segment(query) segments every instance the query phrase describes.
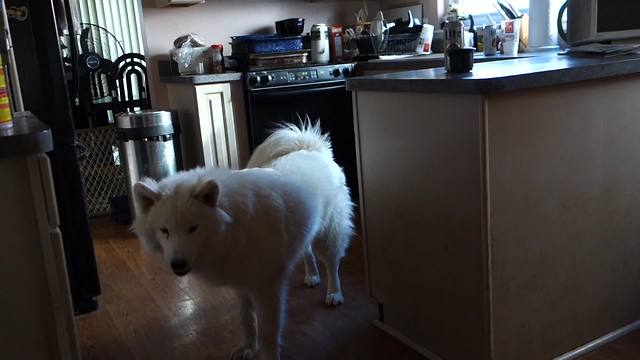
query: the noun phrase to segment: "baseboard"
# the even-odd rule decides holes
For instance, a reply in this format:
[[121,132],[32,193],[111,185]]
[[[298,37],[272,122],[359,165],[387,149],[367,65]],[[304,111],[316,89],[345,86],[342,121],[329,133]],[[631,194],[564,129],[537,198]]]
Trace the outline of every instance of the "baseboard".
[[442,358],[410,340],[410,339],[398,332],[392,328],[377,320],[373,321],[373,325],[384,331],[398,340],[411,348],[428,359],[433,360],[443,360]]
[[640,320],[636,321],[616,330],[609,333],[571,351],[557,357],[553,360],[570,360],[575,359],[588,353],[631,332],[640,329]]

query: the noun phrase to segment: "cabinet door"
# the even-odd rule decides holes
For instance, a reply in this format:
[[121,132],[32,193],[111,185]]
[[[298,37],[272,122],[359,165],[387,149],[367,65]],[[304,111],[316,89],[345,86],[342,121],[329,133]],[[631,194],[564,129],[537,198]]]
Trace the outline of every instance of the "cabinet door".
[[202,149],[204,157],[204,165],[207,167],[215,166],[228,168],[239,169],[238,143],[236,135],[235,124],[231,96],[231,89],[228,83],[218,84],[201,85],[195,86],[200,126],[200,133],[202,141]]

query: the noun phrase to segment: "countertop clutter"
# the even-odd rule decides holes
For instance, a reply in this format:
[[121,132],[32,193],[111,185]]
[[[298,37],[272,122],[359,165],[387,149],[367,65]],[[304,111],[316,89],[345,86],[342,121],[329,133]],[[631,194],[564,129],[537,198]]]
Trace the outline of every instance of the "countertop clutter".
[[0,129],[0,158],[4,158],[27,155],[50,151],[54,148],[50,129],[36,118],[31,112],[20,112],[14,114],[13,122],[13,126],[8,128]]
[[188,84],[198,85],[199,84],[205,84],[222,83],[241,80],[242,76],[242,73],[233,71],[228,71],[216,74],[204,74],[182,75],[177,75],[172,67],[171,60],[158,60],[158,72],[160,76],[160,80],[165,83]]
[[436,68],[352,78],[347,81],[347,86],[349,90],[366,91],[416,92],[431,93],[468,94],[488,94],[530,89],[544,86],[555,85],[632,74],[640,73],[640,55],[630,55],[607,58],[580,58],[558,55],[553,53],[536,57],[515,59],[477,64],[471,73],[455,74],[447,73],[444,68]]
[[243,74],[239,72],[224,72],[226,73],[214,74],[186,75],[161,75],[161,81],[165,83],[170,83],[191,84],[195,85],[202,84],[206,84],[221,83],[241,80]]
[[[370,71],[383,72],[389,70],[394,72],[401,71],[407,71],[419,69],[442,67],[444,66],[444,53],[433,53],[431,54],[423,54],[407,56],[390,56],[366,61],[358,62],[358,70],[366,73]],[[474,62],[479,63],[504,60],[525,58],[541,56],[539,53],[521,53],[514,55],[497,54],[488,56],[480,52],[476,52],[474,56]]]

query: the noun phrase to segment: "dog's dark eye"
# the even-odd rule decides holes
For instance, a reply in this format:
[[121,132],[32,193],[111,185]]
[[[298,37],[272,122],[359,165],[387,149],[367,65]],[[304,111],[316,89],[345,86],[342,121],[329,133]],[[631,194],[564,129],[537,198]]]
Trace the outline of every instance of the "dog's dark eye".
[[159,230],[163,233],[162,234],[168,237],[169,236],[169,232],[167,228],[162,228]]
[[195,225],[191,226],[188,230],[189,233],[193,233],[194,232],[198,229],[198,225]]

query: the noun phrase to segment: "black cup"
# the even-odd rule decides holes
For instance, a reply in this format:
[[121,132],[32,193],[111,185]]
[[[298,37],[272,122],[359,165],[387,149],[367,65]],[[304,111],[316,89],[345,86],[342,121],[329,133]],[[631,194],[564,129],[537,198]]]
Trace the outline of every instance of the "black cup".
[[448,49],[447,52],[449,59],[450,68],[449,71],[453,73],[462,73],[471,71],[473,68],[475,48],[471,47],[467,47],[465,48],[460,48]]
[[301,18],[291,18],[289,19],[282,20],[275,22],[276,31],[277,35],[282,36],[297,36],[303,33],[304,29],[305,20]]

